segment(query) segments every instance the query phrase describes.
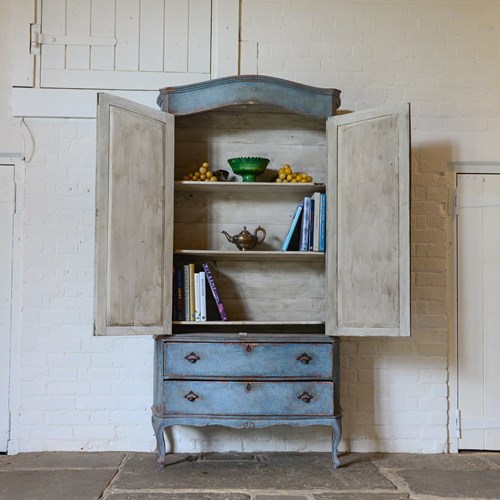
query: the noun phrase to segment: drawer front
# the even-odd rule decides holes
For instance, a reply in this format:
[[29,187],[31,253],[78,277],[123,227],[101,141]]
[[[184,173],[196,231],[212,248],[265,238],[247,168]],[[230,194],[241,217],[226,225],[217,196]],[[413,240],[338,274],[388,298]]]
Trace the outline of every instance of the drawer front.
[[239,416],[329,416],[334,415],[333,400],[334,383],[330,382],[252,382],[241,381],[237,382],[185,381],[164,381],[166,415],[216,415]]
[[334,345],[327,343],[242,343],[164,342],[164,377],[171,378],[214,377],[247,378],[297,378],[332,379]]

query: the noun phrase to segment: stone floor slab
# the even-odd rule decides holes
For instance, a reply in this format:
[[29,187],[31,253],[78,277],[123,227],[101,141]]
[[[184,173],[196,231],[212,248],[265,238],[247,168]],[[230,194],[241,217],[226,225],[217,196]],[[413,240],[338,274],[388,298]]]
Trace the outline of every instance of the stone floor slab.
[[103,500],[185,500],[248,500],[251,498],[249,495],[241,493],[201,493],[197,492],[193,493],[174,493],[170,492],[156,493],[127,493],[115,492],[111,494],[103,497]]
[[314,500],[386,500],[406,500],[409,498],[409,494],[405,493],[393,492],[384,492],[380,493],[376,492],[362,492],[340,493],[330,492],[328,493],[317,494],[313,495]]
[[479,454],[424,454],[409,454],[399,453],[397,454],[361,454],[363,458],[374,462],[383,468],[392,469],[415,469],[466,470],[481,470],[489,468],[489,465],[483,460]]
[[126,453],[118,452],[101,452],[97,453],[77,452],[38,452],[36,453],[20,453],[16,455],[8,456],[4,456],[0,462],[0,468],[2,471],[7,470],[29,470],[49,468],[52,469],[92,469],[115,468],[119,467]]
[[238,460],[237,456],[230,460],[197,460],[188,456],[172,455],[167,456],[167,465],[163,469],[155,464],[155,456],[151,454],[134,454],[124,464],[112,485],[117,489],[130,490],[139,488],[152,489],[181,489],[204,490],[218,489],[231,490],[305,490],[322,489],[343,490],[374,489],[391,491],[395,489],[394,485],[381,474],[375,465],[368,460],[349,458],[341,468],[333,469],[331,463],[331,455],[327,453],[273,453],[260,456],[260,461]]
[[500,470],[496,469],[470,471],[440,470],[403,470],[397,471],[397,475],[402,478],[416,495],[428,495],[434,498],[449,498],[500,499]]
[[482,458],[489,463],[493,463],[499,466],[500,468],[500,453],[496,452],[478,452],[477,455],[478,455]]
[[0,499],[45,500],[98,500],[117,471],[112,469],[92,470],[61,470],[53,471],[47,470],[39,471],[13,470],[4,472],[3,467],[0,473]]

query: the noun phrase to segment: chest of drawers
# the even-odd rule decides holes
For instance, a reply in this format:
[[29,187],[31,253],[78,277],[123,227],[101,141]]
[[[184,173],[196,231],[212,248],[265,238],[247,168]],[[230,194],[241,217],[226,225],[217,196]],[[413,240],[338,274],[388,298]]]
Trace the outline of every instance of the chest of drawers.
[[264,335],[244,336],[238,335],[210,336],[210,340],[200,335],[186,334],[155,339],[155,380],[153,414],[152,420],[156,436],[159,462],[163,464],[166,450],[164,432],[166,427],[174,425],[192,425],[196,426],[219,425],[240,428],[265,427],[278,424],[294,426],[325,425],[331,426],[333,431],[332,456],[334,467],[338,466],[337,450],[341,435],[341,418],[339,384],[339,340],[319,335],[296,336]]

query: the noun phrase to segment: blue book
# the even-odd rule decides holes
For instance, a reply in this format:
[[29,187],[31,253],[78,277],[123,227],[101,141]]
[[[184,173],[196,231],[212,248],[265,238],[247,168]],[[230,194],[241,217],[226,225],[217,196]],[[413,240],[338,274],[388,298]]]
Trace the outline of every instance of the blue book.
[[281,251],[294,250],[298,250],[299,234],[299,227],[300,227],[298,223],[303,209],[303,202],[301,201],[296,208],[289,230],[285,238],[281,247]]
[[301,230],[301,236],[300,240],[299,251],[308,251],[309,249],[310,226],[311,214],[311,197],[305,197],[303,210]]
[[320,201],[320,206],[319,229],[319,245],[318,249],[320,252],[324,252],[326,247],[326,194],[321,192]]

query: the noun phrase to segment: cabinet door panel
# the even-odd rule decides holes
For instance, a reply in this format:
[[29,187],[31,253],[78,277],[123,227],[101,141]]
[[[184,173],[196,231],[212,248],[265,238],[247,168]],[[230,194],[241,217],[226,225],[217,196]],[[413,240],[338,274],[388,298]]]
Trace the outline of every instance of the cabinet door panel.
[[335,335],[409,336],[409,107],[405,104],[333,117],[328,122],[329,160],[329,198],[332,202],[332,216],[328,222],[329,234],[333,236],[329,251],[328,285],[327,289],[330,313],[328,330]]
[[96,334],[155,334],[170,333],[171,325],[170,315],[172,254],[173,146],[173,116],[116,97],[100,94],[98,108],[97,217],[96,226],[96,300],[95,304]]

